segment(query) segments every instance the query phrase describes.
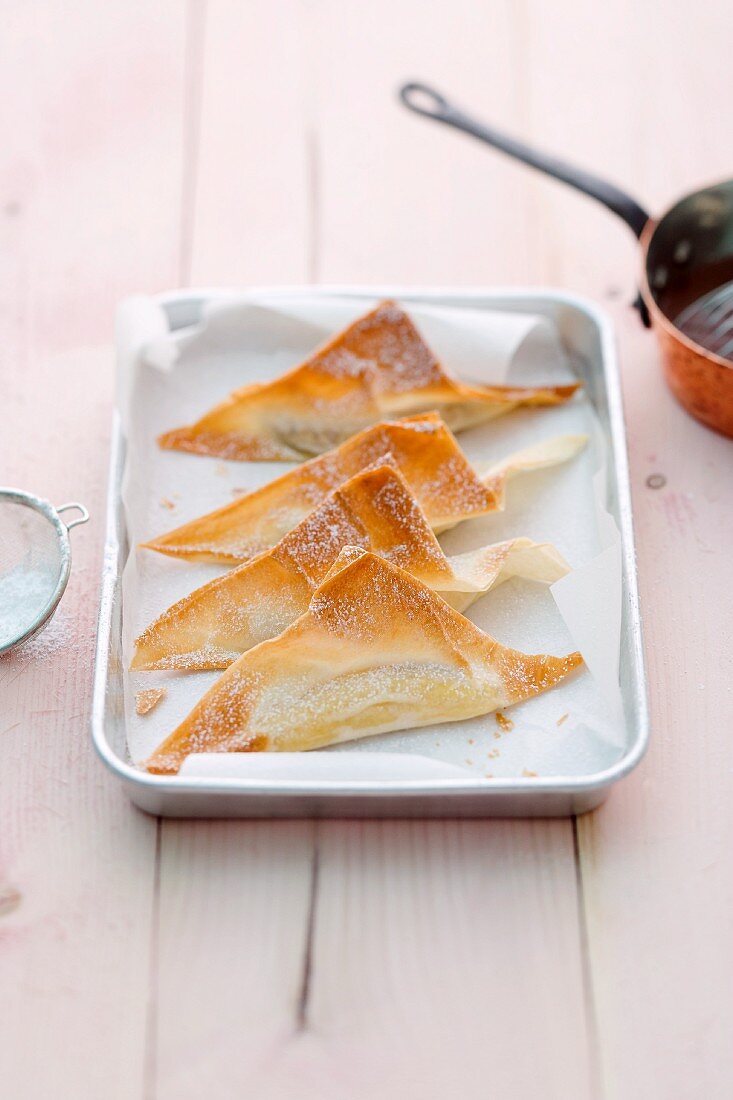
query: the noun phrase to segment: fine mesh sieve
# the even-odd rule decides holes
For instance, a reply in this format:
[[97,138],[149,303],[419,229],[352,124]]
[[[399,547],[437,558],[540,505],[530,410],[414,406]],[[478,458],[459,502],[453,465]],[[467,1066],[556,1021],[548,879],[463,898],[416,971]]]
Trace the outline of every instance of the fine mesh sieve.
[[[47,623],[55,611],[67,584],[71,563],[71,556],[68,530],[89,520],[88,511],[79,503],[70,503],[55,509],[48,501],[22,491],[0,487],[0,655],[39,632]],[[66,524],[61,518],[61,513],[74,509],[80,514]]]

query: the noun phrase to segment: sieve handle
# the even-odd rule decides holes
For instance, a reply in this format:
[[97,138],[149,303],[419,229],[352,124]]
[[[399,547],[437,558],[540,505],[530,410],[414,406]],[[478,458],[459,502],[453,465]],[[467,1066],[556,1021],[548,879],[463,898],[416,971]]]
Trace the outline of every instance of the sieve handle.
[[58,507],[56,510],[59,515],[64,512],[72,509],[80,511],[80,516],[65,524],[67,531],[78,525],[82,525],[88,521],[90,517],[87,509],[81,504],[77,502],[71,502]]

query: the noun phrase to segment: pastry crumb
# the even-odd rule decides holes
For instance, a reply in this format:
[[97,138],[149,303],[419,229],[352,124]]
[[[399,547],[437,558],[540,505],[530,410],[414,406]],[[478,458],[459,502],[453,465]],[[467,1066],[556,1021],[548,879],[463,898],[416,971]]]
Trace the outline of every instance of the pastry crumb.
[[155,688],[145,689],[141,690],[136,693],[136,713],[140,716],[146,715],[155,708],[167,693],[167,689],[163,687],[157,687]]
[[507,732],[514,728],[514,724],[512,720],[507,718],[501,711],[495,711],[495,721],[502,731]]
[[471,745],[472,745],[475,743],[475,739],[471,738],[468,739],[468,744]]
[[567,719],[569,717],[569,713],[566,712],[566,713],[561,716],[557,721],[557,726],[561,726]]
[[232,495],[236,497],[241,496],[247,494],[250,490],[245,487],[233,487],[231,490]]
[[176,509],[176,503],[171,499],[167,497],[162,497],[160,500],[160,506],[167,509],[172,511]]
[[466,758],[464,762],[467,766],[472,766],[473,764],[473,760]]
[[534,771],[524,768],[522,771],[522,777],[537,777],[539,774]]
[[225,463],[221,462],[217,462],[214,468],[214,472],[219,476],[226,476],[228,472],[228,468]]
[[488,757],[493,759],[498,757],[499,756],[499,752],[498,748],[494,748],[488,751]]

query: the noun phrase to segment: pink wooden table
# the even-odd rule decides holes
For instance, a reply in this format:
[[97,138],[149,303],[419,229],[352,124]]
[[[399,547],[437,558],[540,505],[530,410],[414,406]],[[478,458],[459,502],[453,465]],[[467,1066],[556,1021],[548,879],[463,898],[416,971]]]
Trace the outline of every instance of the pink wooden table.
[[[0,366],[2,374],[1,480],[51,497],[86,501],[94,523],[74,533],[75,570],[58,618],[42,638],[0,664],[0,1094],[10,1100],[185,1100],[207,1096],[258,1100],[485,1099],[717,1100],[730,1096],[733,1077],[733,754],[731,686],[731,444],[688,419],[661,385],[655,346],[629,308],[637,258],[628,232],[593,205],[395,107],[393,91],[400,79],[423,75],[501,124],[625,183],[656,208],[686,189],[732,173],[727,111],[733,96],[730,2],[526,1],[326,0],[107,0],[5,0],[0,50]],[[574,822],[194,823],[154,820],[134,811],[91,753],[88,722],[113,374],[110,346],[114,304],[127,293],[174,287],[299,281],[549,285],[585,292],[614,314],[621,346],[653,719],[652,747],[645,761],[599,812]]]

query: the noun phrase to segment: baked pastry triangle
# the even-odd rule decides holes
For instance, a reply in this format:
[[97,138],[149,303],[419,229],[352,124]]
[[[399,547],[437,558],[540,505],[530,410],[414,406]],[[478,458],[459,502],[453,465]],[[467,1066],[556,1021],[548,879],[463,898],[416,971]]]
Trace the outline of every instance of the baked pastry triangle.
[[371,465],[389,463],[401,472],[435,531],[443,531],[466,519],[502,509],[506,482],[511,473],[564,462],[585,446],[586,436],[563,436],[548,440],[503,461],[481,478],[457,444],[455,438],[436,413],[378,424],[356,435],[331,452],[310,460],[262,487],[214,511],[142,545],[165,554],[196,560],[229,563],[243,562],[272,547],[342,483]]
[[454,432],[470,427],[522,406],[549,406],[565,402],[578,388],[577,384],[531,388],[466,384],[451,377],[438,361],[407,314],[393,301],[384,301],[321,346],[301,364],[274,381],[243,386],[192,425],[167,432],[158,439],[161,447],[238,460],[298,460],[330,450],[366,427],[381,421],[437,409]]
[[170,607],[149,626],[137,640],[132,669],[224,669],[249,648],[280,633],[307,609],[314,589],[322,582],[344,546],[353,545],[377,554],[415,576],[461,611],[492,587],[514,575],[551,583],[568,573],[568,566],[553,546],[517,538],[447,558],[418,503],[398,469],[386,464],[361,472],[344,483],[273,548],[199,588]]
[[176,773],[189,753],[212,752],[291,751],[314,749],[384,732],[473,717],[521,701],[555,685],[583,662],[578,652],[562,657],[528,655],[504,647],[471,623],[416,578],[374,554],[347,547],[313,595],[308,610],[278,636],[251,649],[233,663],[144,765],[152,773]]

